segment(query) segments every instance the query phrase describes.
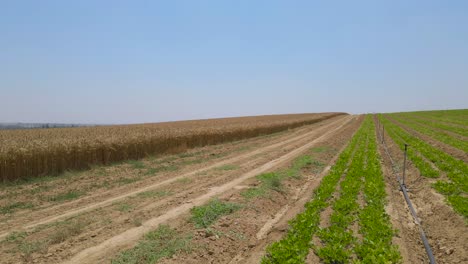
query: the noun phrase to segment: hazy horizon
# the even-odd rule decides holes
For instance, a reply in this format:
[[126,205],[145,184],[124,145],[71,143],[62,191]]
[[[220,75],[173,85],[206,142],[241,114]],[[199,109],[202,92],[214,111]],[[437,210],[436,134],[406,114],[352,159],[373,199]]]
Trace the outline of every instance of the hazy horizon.
[[153,2],[86,1],[72,2],[50,1],[3,2],[0,12],[0,31],[2,35],[0,45],[0,122],[99,124],[128,124],[241,116],[299,113],[334,112],[360,113],[460,109],[468,109],[468,26],[468,1],[390,1],[386,2],[366,1],[341,2],[277,1],[179,1]]

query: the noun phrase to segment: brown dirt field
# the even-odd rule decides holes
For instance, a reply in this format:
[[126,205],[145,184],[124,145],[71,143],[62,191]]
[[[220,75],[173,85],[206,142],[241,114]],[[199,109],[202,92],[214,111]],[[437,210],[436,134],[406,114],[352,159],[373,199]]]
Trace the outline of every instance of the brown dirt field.
[[[143,160],[141,164],[126,163],[114,166],[96,168],[88,172],[77,173],[78,177],[60,177],[49,181],[29,183],[1,188],[0,201],[5,204],[15,199],[33,200],[34,204],[33,208],[18,208],[12,212],[2,216],[1,235],[9,241],[0,242],[0,251],[3,257],[0,263],[59,263],[66,260],[88,248],[93,248],[129,230],[146,232],[156,226],[154,219],[163,219],[173,212],[176,219],[189,208],[213,196],[223,195],[233,191],[235,186],[244,185],[244,181],[264,170],[280,166],[298,154],[309,145],[322,144],[317,138],[327,139],[332,134],[341,133],[340,126],[357,128],[358,121],[352,117],[336,117],[332,119],[270,136],[256,138],[222,145],[199,148],[185,154]],[[87,190],[78,199],[67,201],[36,198],[38,192],[43,197],[56,197],[71,190]],[[173,170],[163,170],[152,175],[145,175],[146,170],[162,167],[173,166],[178,168]],[[80,226],[79,230],[73,230],[65,237],[57,238],[56,232],[66,230],[71,226]],[[105,253],[105,258],[112,256]],[[15,229],[19,232],[12,234]]]
[[[415,209],[422,223],[422,226],[428,238],[437,262],[438,263],[468,263],[468,228],[462,217],[454,212],[450,206],[446,204],[442,195],[438,194],[431,186],[433,179],[422,177],[410,161],[407,163],[407,186],[410,190],[409,195]],[[399,231],[399,235],[394,241],[399,245],[403,258],[404,263],[428,263],[428,259],[420,238],[419,231],[410,214],[405,201],[392,170],[392,165],[387,155],[384,151],[381,144],[379,145],[380,154],[383,159],[383,169],[387,185],[387,190],[389,202],[386,210],[391,217],[392,223]],[[385,141],[388,147],[389,152],[393,159],[397,164],[401,164],[397,170],[401,171],[403,161],[403,153],[393,141],[387,137]]]

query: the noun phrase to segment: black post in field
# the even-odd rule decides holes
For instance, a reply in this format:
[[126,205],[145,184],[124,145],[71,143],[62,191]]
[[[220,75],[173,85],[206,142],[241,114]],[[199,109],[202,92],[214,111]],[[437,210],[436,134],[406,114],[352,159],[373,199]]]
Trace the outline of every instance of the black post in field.
[[402,184],[405,185],[405,181],[406,167],[407,153],[407,149],[409,145],[405,143],[404,158],[403,169]]

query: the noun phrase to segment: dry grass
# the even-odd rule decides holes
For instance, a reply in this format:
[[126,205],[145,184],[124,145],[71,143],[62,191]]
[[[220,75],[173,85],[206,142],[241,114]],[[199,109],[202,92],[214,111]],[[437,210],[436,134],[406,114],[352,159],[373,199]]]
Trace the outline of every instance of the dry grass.
[[296,127],[321,121],[343,113],[322,113],[314,114],[277,115],[188,121],[157,123],[151,124],[129,125],[71,128],[0,131],[0,177],[4,182],[24,178],[58,174],[68,170],[75,170],[86,169],[93,165],[110,164],[127,160],[137,160],[147,156],[181,152],[191,148],[269,134]]

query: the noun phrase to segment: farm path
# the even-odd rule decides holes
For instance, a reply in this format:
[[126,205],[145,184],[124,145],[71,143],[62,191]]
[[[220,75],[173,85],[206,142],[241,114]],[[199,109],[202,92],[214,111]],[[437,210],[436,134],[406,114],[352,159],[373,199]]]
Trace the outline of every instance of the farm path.
[[[266,152],[281,148],[298,140],[302,140],[316,134],[316,129],[325,126],[329,126],[349,119],[349,116],[341,116],[297,129],[293,130],[289,133],[282,134],[276,137],[271,138],[267,137],[259,140],[252,140],[255,144],[254,150],[243,153],[239,153],[235,152],[225,158],[211,162],[204,162],[196,166],[189,166],[184,170],[173,173],[167,173],[157,177],[153,177],[143,181],[133,186],[120,186],[103,191],[96,192],[81,198],[61,204],[49,206],[32,211],[25,210],[14,215],[0,224],[0,239],[4,238],[14,230],[30,230],[36,227],[72,217],[82,213],[105,207],[127,198],[171,184],[187,178],[193,177],[219,167],[236,163],[241,163],[252,162],[252,159]],[[249,139],[245,143],[249,144]]]
[[[254,169],[266,170],[279,166],[298,153],[286,155],[299,148],[305,149],[312,140],[317,142],[318,138],[330,140],[333,134],[344,126],[356,125],[358,117],[354,116],[340,116],[314,124],[275,134],[224,144],[194,149],[184,154],[162,157],[149,163],[144,159],[145,165],[152,164],[176,165],[180,168],[175,171],[165,171],[132,184],[120,185],[91,192],[75,200],[50,205],[46,204],[34,209],[20,209],[5,217],[6,221],[0,223],[0,236],[7,239],[0,243],[0,251],[5,256],[0,263],[28,263],[33,260],[37,263],[60,263],[85,250],[96,246],[135,227],[143,226],[152,219],[160,217],[172,211],[177,212],[176,208],[186,206],[194,207],[197,200],[201,203],[215,195],[219,195],[233,189],[242,188],[241,182],[259,172]],[[81,174],[78,178],[59,179],[45,184],[51,185],[48,189],[78,188],[86,183],[102,180],[103,175],[96,179],[92,171]],[[129,169],[130,165],[125,164],[105,168],[113,172],[103,177],[113,181],[122,179],[122,175],[127,174],[131,177],[136,177],[145,171],[140,169],[135,172]],[[12,191],[22,195],[43,185],[34,184],[21,187]],[[47,245],[31,252],[24,252],[24,247],[41,243]],[[79,226],[79,231],[62,238],[63,233],[67,234],[69,226]],[[8,242],[15,234],[27,235],[20,241]]]
[[[82,250],[68,260],[66,263],[99,263],[104,261],[119,251],[133,245],[146,233],[155,228],[159,225],[189,212],[192,207],[201,205],[214,197],[236,189],[245,181],[255,176],[278,167],[290,161],[312,147],[319,142],[329,139],[343,127],[356,118],[352,116],[348,116],[338,118],[309,132],[290,138],[281,140],[275,143],[255,150],[247,154],[236,157],[209,167],[214,168],[240,160],[250,165],[244,171],[228,181],[218,185],[212,186],[199,196],[186,200],[180,205],[171,208],[160,215],[150,218],[143,222],[141,226],[130,228],[95,245]],[[267,160],[262,161],[263,164],[252,164],[251,158],[259,154],[266,153],[273,150],[275,154]],[[143,190],[137,190],[130,195],[133,195]]]

